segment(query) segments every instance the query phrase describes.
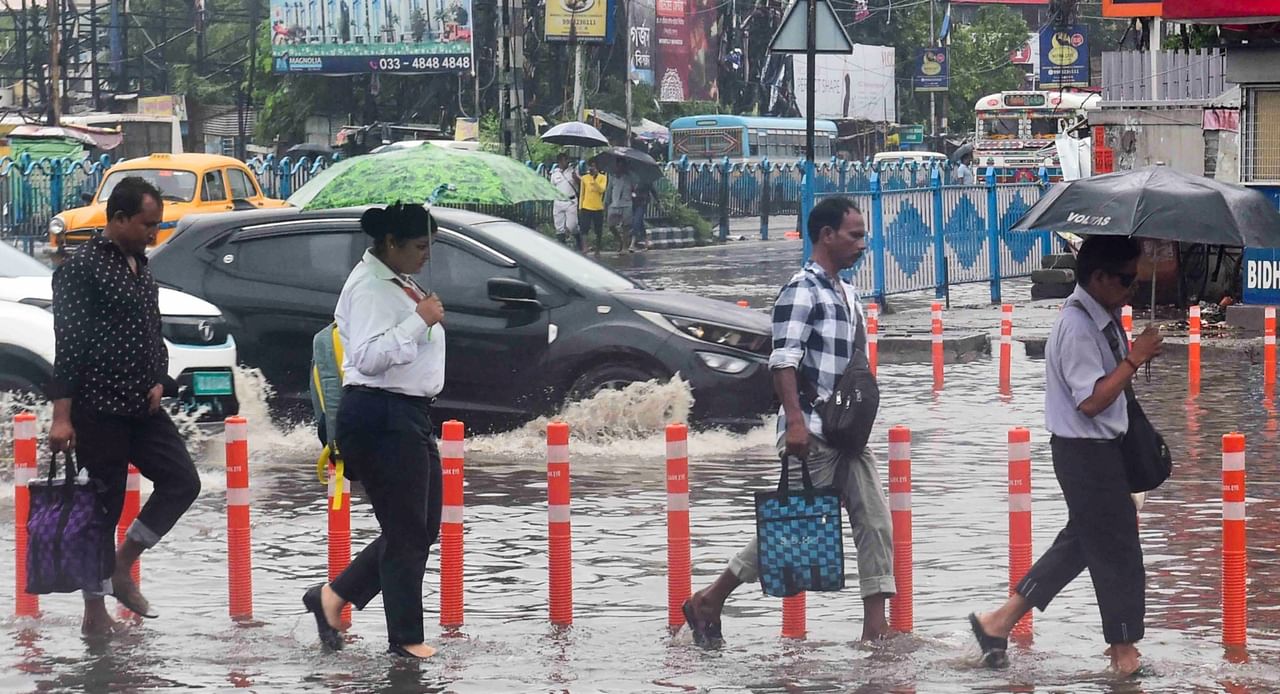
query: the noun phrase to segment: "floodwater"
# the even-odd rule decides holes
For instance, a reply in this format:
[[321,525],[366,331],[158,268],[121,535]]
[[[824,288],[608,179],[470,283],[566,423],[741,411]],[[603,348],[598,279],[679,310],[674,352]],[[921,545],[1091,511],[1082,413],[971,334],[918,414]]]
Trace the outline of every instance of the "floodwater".
[[[888,426],[911,427],[914,519],[914,633],[877,646],[857,644],[861,614],[854,561],[847,562],[850,590],[808,597],[808,639],[780,639],[781,603],[747,584],[732,598],[724,616],[725,649],[704,653],[684,631],[672,637],[666,629],[664,422],[688,412],[689,393],[680,383],[637,387],[561,413],[572,429],[574,625],[556,629],[548,621],[544,437],[539,422],[513,432],[468,440],[466,466],[466,626],[455,636],[436,627],[438,561],[433,555],[425,588],[429,639],[441,652],[424,663],[405,663],[387,656],[380,600],[355,617],[344,652],[324,653],[299,599],[303,590],[326,574],[325,487],[314,478],[315,437],[308,429],[270,420],[260,384],[241,378],[250,426],[255,623],[238,625],[227,617],[223,458],[216,440],[199,448],[205,492],[161,546],[143,557],[143,587],[162,617],[130,625],[106,645],[81,641],[77,595],[42,596],[40,620],[14,620],[11,561],[0,581],[0,691],[249,689],[254,691],[687,692],[1270,692],[1280,683],[1280,502],[1276,457],[1280,426],[1273,398],[1264,398],[1260,367],[1233,358],[1207,362],[1202,394],[1188,399],[1184,361],[1165,357],[1137,387],[1152,418],[1166,435],[1177,460],[1174,478],[1154,494],[1140,515],[1148,578],[1148,637],[1139,645],[1151,672],[1133,681],[1108,677],[1093,589],[1084,574],[1042,614],[1036,613],[1034,642],[1014,649],[1008,671],[974,668],[977,653],[964,616],[994,606],[1007,594],[1006,432],[1013,425],[1032,429],[1035,547],[1041,553],[1065,521],[1042,426],[1043,362],[1024,358],[1016,348],[1011,398],[997,394],[997,363],[988,359],[948,366],[944,390],[934,394],[927,363],[881,367],[882,406],[873,446],[884,462]],[[751,494],[777,482],[772,426],[745,433],[694,432],[689,436],[694,588],[709,582],[754,531]],[[1235,429],[1248,436],[1249,620],[1247,652],[1227,654],[1219,642],[1220,436]],[[0,544],[7,558],[13,543],[11,470],[6,462],[0,474]],[[376,532],[370,508],[358,491],[353,498],[353,546],[362,547]]]

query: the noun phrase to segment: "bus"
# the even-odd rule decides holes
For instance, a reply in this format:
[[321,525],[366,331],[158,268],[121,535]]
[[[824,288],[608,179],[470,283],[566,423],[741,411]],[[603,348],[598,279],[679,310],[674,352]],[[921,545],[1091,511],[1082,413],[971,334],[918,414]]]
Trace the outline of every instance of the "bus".
[[[766,158],[778,162],[789,162],[805,158],[806,134],[806,120],[802,118],[755,117],[731,115],[698,115],[679,118],[670,123],[669,159],[674,162],[685,156],[692,162],[710,161],[719,162],[726,157],[732,162],[758,162]],[[835,152],[837,128],[834,122],[827,120],[815,120],[815,161],[829,159]]]
[[1098,106],[1101,99],[1099,94],[1083,92],[1029,91],[1005,91],[981,97],[975,105],[974,163],[980,167],[993,166],[1006,172],[1002,177],[1018,180],[1033,180],[1040,166],[1060,167],[1055,145],[1055,137],[1087,124],[1087,113]]

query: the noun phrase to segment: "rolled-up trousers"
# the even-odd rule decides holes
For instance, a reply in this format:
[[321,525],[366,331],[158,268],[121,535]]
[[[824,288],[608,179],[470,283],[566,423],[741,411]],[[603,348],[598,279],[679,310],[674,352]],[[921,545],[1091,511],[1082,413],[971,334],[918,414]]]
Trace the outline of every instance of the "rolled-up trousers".
[[1085,568],[1089,569],[1100,612],[1104,638],[1110,644],[1135,642],[1144,637],[1145,591],[1145,573],[1138,533],[1137,516],[1126,479],[1120,440],[1074,439],[1052,436],[1051,446],[1054,469],[1068,508],[1068,521],[1051,546],[1036,562],[1017,586],[1016,591],[1043,612],[1051,600]]

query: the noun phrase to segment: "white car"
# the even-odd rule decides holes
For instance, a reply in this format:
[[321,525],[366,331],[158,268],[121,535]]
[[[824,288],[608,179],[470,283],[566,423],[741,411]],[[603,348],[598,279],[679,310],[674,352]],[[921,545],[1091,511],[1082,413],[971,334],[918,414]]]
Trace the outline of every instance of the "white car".
[[[159,305],[162,316],[162,331],[169,358],[169,375],[175,384],[168,384],[168,397],[174,397],[185,408],[208,407],[201,420],[216,422],[238,413],[239,406],[234,386],[237,357],[236,345],[218,308],[194,296],[162,287],[159,292]],[[0,392],[17,391],[40,393],[52,376],[55,351],[53,316],[49,309],[52,301],[52,270],[8,244],[0,242]]]

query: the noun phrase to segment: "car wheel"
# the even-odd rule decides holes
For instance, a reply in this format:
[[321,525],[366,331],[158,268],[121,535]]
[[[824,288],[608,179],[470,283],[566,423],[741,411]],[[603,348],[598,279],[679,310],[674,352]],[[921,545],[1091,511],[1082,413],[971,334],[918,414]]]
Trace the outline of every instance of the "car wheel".
[[43,391],[37,380],[22,370],[7,369],[0,369],[0,393],[17,395],[22,402],[32,402],[43,398]]
[[622,389],[633,383],[647,381],[661,377],[651,369],[632,363],[607,362],[589,368],[577,378],[568,392],[568,401],[588,399],[602,391]]

